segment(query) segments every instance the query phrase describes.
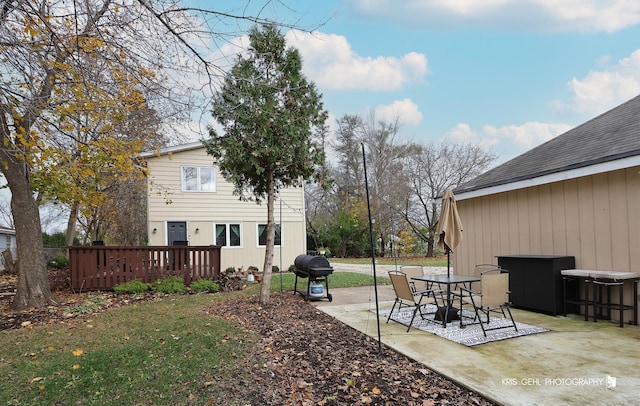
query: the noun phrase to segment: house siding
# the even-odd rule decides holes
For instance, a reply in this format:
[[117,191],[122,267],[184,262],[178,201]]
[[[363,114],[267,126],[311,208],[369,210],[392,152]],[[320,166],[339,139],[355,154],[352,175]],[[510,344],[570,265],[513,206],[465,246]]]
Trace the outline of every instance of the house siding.
[[572,180],[458,201],[458,207],[464,228],[464,238],[455,255],[456,263],[463,269],[472,269],[477,263],[494,262],[496,256],[513,254],[532,255],[570,255],[576,257],[576,266],[580,268],[623,271],[640,271],[640,235],[640,166],[604,174],[600,174]]
[[[576,257],[576,268],[640,272],[640,165],[630,168],[495,194],[460,200],[457,204],[464,229],[463,240],[454,254],[455,271],[462,274],[473,274],[476,263],[497,263],[496,256],[513,255],[567,255]],[[625,295],[625,302],[634,300],[630,290]]]
[[[185,221],[187,225],[187,239],[190,245],[208,245],[214,243],[214,224],[241,224],[241,247],[221,247],[221,268],[240,267],[256,266],[261,269],[264,263],[265,247],[258,247],[257,224],[266,224],[267,218],[266,200],[260,206],[252,201],[241,201],[233,193],[233,184],[227,183],[215,167],[216,192],[182,192],[181,187],[181,166],[213,167],[212,158],[206,154],[204,147],[147,157],[147,163],[150,174],[148,180],[148,200],[149,240],[152,245],[167,245],[167,221]],[[282,189],[275,205],[275,221],[282,226],[283,247],[275,246],[273,264],[287,268],[292,264],[296,256],[306,252],[306,233],[304,211],[304,192],[302,187]]]
[[[11,250],[12,257],[15,261],[16,257],[16,235],[15,230],[0,227],[0,254],[7,249]],[[4,257],[0,255],[0,271],[5,269]]]

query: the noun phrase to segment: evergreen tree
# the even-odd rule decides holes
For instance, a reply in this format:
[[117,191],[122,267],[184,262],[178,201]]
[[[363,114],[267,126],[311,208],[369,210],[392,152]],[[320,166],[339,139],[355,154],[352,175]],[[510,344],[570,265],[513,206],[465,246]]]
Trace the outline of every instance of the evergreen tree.
[[302,62],[298,50],[286,47],[285,38],[274,25],[253,28],[249,32],[250,43],[247,55],[239,57],[235,65],[226,77],[222,88],[213,101],[212,116],[223,126],[224,134],[218,134],[210,128],[210,139],[204,142],[209,154],[213,156],[222,174],[226,180],[234,184],[236,194],[242,199],[254,200],[259,204],[266,199],[267,205],[267,234],[265,256],[263,268],[264,276],[260,298],[263,305],[269,304],[270,284],[275,235],[274,204],[279,190],[284,187],[299,186],[303,180],[315,177],[320,178],[320,169],[324,160],[323,150],[314,140],[322,131],[327,115],[314,84],[308,81],[301,73]]

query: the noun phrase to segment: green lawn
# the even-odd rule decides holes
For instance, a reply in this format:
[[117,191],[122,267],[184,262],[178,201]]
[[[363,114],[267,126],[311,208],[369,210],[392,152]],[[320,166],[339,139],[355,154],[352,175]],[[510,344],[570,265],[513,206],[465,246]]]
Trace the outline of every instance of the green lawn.
[[174,295],[158,301],[116,308],[86,319],[0,332],[0,340],[3,344],[0,351],[0,405],[90,405],[185,404],[185,399],[196,396],[194,404],[205,404],[207,393],[203,383],[213,381],[219,374],[217,367],[241,356],[256,338],[241,331],[232,323],[211,317],[201,310],[214,299],[223,299],[227,294],[210,295]]
[[[369,275],[349,272],[335,272],[329,276],[329,289],[349,287],[368,286],[373,285],[373,277]],[[293,291],[295,280],[295,274],[287,272],[285,273],[276,273],[272,275],[271,288],[272,291],[279,291],[281,288],[281,277],[282,279],[282,291]],[[307,278],[298,278],[298,290],[302,288],[306,290]],[[390,280],[385,277],[377,277],[378,284],[382,285],[386,285],[390,284]]]
[[[172,295],[159,300],[116,308],[82,319],[71,319],[51,324],[0,331],[0,405],[156,405],[205,405],[210,393],[219,391],[218,382],[239,377],[223,375],[230,373],[221,366],[233,364],[259,339],[239,329],[237,325],[204,313],[202,309],[214,300],[223,300],[234,295],[246,295],[258,292],[260,286],[256,284],[241,292],[192,295]],[[372,276],[352,273],[334,273],[330,278],[330,288],[372,285]],[[294,274],[282,274],[283,290],[293,290]],[[280,290],[280,274],[274,274],[272,281],[272,291]],[[91,308],[91,303],[77,303],[78,308]],[[389,283],[385,278],[379,278],[379,283]]]

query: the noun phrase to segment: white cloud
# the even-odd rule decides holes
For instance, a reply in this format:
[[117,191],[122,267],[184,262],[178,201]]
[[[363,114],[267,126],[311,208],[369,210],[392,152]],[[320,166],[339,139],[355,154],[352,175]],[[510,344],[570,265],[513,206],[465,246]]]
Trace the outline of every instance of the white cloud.
[[408,98],[401,100],[395,100],[391,105],[376,106],[374,110],[375,117],[393,123],[397,118],[400,124],[413,125],[418,125],[422,123],[423,115],[419,110],[419,106]]
[[453,128],[444,134],[443,140],[448,142],[449,141],[459,144],[471,144],[478,145],[485,150],[488,151],[500,141],[496,138],[472,129],[470,125],[466,123],[459,123]]
[[388,91],[397,90],[410,83],[421,82],[428,71],[428,63],[425,55],[413,52],[406,54],[401,57],[386,56],[368,57],[356,54],[344,36],[333,34],[325,34],[320,32],[308,33],[293,30],[286,34],[287,43],[299,50],[303,60],[303,73],[320,88],[329,89],[353,90],[360,89],[374,91]]
[[528,148],[531,148],[543,143],[571,129],[573,127],[567,124],[557,123],[528,122],[521,125],[512,125],[497,127],[489,125],[485,125],[482,130],[482,136],[491,139],[502,140],[506,139]]
[[518,30],[554,31],[579,31],[612,32],[640,23],[640,2],[633,0],[459,0],[418,0],[408,1],[386,0],[347,0],[346,2],[351,13],[363,18],[390,21],[398,25],[411,25],[415,27],[427,29],[483,28]]
[[627,57],[623,59],[613,66],[599,71],[592,71],[582,79],[573,78],[568,84],[569,89],[573,92],[573,100],[570,104],[554,101],[551,105],[559,111],[572,111],[583,114],[593,115],[602,113],[631,98],[637,96],[640,92],[640,48]]
[[498,162],[502,162],[541,144],[573,128],[569,124],[552,123],[528,122],[520,125],[510,125],[498,127],[490,125],[485,125],[479,130],[473,129],[468,123],[459,123],[445,134],[444,140],[462,144],[477,144],[487,151],[491,150],[498,155]]

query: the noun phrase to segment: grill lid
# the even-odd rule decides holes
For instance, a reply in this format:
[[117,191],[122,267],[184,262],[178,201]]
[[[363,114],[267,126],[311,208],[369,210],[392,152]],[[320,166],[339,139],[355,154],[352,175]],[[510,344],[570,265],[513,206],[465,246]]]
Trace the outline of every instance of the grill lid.
[[312,277],[319,276],[324,276],[332,273],[333,269],[328,261],[325,257],[302,254],[297,256],[294,261],[295,271],[296,275],[303,277],[312,276]]

